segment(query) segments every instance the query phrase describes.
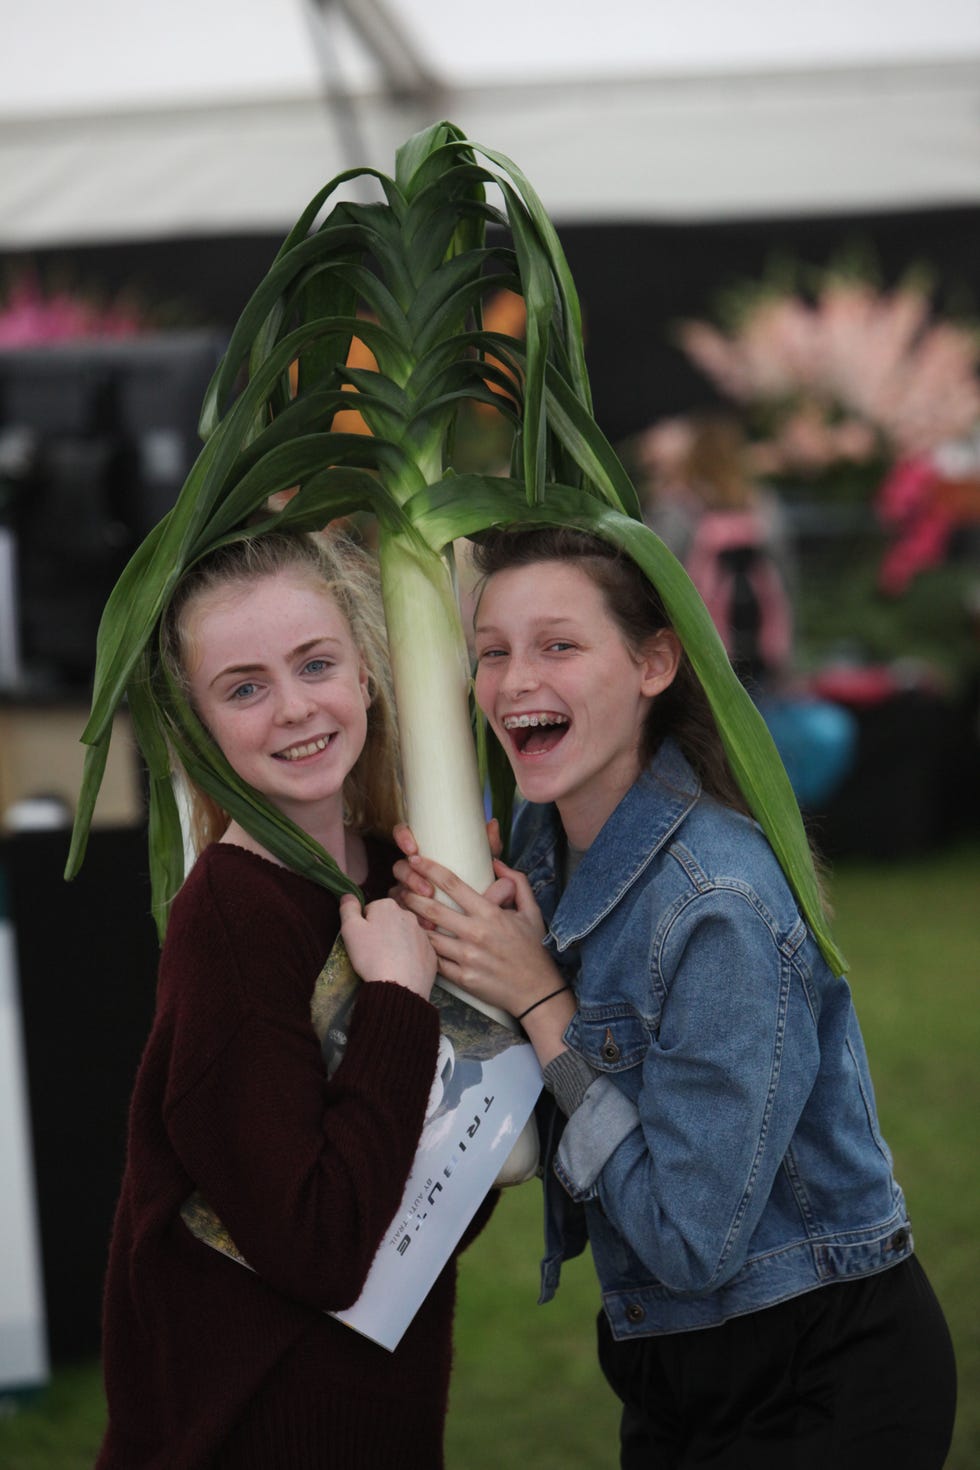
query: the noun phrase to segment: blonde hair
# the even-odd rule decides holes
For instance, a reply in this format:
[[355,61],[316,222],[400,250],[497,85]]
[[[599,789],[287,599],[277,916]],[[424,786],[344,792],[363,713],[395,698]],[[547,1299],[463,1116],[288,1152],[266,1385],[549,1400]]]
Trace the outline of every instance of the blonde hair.
[[[161,653],[169,673],[189,697],[188,663],[194,651],[189,614],[201,598],[287,572],[301,575],[333,597],[350,626],[354,643],[367,671],[370,700],[364,748],[344,782],[345,823],[356,830],[389,836],[393,826],[404,817],[399,772],[397,730],[386,633],[377,569],[371,557],[347,535],[332,531],[316,534],[272,532],[238,539],[205,556],[192,566],[177,585],[161,624]],[[184,774],[190,795],[190,834],[196,853],[222,836],[231,819],[217,801]]]

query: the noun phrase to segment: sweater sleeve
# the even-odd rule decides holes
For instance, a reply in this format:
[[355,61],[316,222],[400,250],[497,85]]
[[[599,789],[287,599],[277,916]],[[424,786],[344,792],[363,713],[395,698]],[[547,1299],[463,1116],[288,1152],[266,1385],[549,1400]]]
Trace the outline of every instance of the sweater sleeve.
[[568,1049],[558,1053],[543,1070],[543,1084],[553,1096],[566,1117],[570,1117],[580,1106],[588,1089],[600,1074],[578,1053]]
[[286,906],[265,902],[259,922],[248,894],[211,894],[194,906],[177,932],[170,970],[177,966],[173,1058],[164,1118],[172,1144],[192,1180],[221,1219],[248,1262],[265,1281],[288,1296],[325,1310],[342,1310],[357,1299],[382,1236],[398,1206],[419,1139],[436,1060],[439,1016],[430,1004],[401,986],[385,983],[364,985],[358,995],[344,1059],[329,1082],[309,1014],[310,995],[321,956],[310,961],[310,938]]

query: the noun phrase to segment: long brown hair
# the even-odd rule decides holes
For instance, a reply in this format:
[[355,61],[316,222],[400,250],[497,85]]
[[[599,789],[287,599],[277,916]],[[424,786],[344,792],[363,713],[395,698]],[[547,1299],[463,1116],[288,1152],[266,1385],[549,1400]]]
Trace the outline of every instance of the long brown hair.
[[[353,829],[387,835],[404,814],[399,777],[397,730],[383,611],[376,567],[371,557],[348,536],[332,531],[318,534],[272,532],[239,539],[200,559],[179,582],[162,621],[161,650],[169,672],[189,695],[187,666],[194,653],[190,614],[200,598],[290,571],[308,579],[313,587],[330,593],[349,624],[356,647],[367,671],[370,698],[365,746],[344,784],[345,823]],[[196,852],[221,837],[231,819],[215,800],[185,776],[191,803],[190,818],[191,836]]]
[[[637,655],[651,635],[672,627],[658,592],[635,562],[613,545],[587,533],[564,527],[523,528],[484,532],[473,544],[473,564],[485,580],[499,572],[549,561],[574,562],[601,591],[605,605],[631,651]],[[641,758],[646,765],[666,735],[674,738],[707,794],[743,814],[749,809],[731,771],[709,703],[684,649],[672,684],[652,700],[643,731]]]

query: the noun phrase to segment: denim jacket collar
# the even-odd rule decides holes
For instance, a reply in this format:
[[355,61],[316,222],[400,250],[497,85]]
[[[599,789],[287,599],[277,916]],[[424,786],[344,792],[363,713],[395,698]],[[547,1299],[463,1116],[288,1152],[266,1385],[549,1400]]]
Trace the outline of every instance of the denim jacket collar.
[[[699,780],[672,739],[664,740],[653,760],[621,800],[585,854],[551,918],[548,944],[560,953],[583,938],[615,907],[696,803],[700,793]],[[554,883],[562,837],[557,810],[552,806],[542,813],[537,835],[522,861],[533,888]]]

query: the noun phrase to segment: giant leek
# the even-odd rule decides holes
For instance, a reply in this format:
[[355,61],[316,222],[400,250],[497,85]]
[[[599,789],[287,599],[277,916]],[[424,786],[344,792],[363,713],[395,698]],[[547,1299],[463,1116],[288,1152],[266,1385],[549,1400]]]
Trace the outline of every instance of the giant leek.
[[[593,418],[576,292],[554,228],[530,184],[509,159],[469,141],[449,122],[411,137],[397,153],[394,178],[367,168],[340,175],[317,195],[291,231],[242,314],[206,396],[201,421],[205,444],[175,506],[138,551],[110,597],[100,631],[91,717],[82,738],[90,746],[67,875],[80,865],[116,706],[127,696],[150,777],[151,871],[160,926],[182,870],[180,828],[169,777],[165,732],[191,772],[254,835],[285,862],[337,892],[352,886],[325,852],[236,778],[176,691],[160,687],[152,633],[175,582],[187,565],[224,538],[288,527],[318,529],[334,518],[368,511],[375,519],[401,734],[407,815],[423,849],[481,890],[492,876],[472,724],[466,646],[457,606],[451,551],[453,541],[501,524],[569,524],[591,532],[628,552],[656,585],[708,695],[736,778],[771,843],[828,960],[841,968],[821,907],[818,885],[796,800],[764,722],[735,676],[702,601],[674,556],[642,522],[634,486]],[[507,477],[454,473],[451,435],[460,405],[469,399],[493,404],[513,425],[513,460]],[[526,333],[523,341],[483,330],[482,303],[501,287],[519,292],[526,306]],[[331,202],[341,186],[360,175],[376,181],[375,203]],[[332,418],[355,402],[370,434],[332,432]],[[371,349],[377,369],[348,366],[354,337]],[[271,495],[296,491],[280,510],[263,514]]]

